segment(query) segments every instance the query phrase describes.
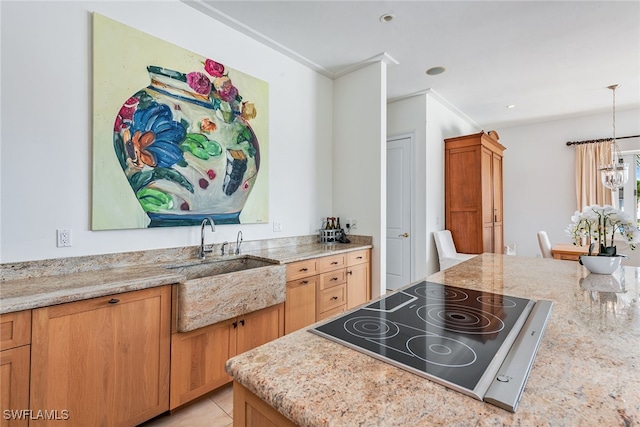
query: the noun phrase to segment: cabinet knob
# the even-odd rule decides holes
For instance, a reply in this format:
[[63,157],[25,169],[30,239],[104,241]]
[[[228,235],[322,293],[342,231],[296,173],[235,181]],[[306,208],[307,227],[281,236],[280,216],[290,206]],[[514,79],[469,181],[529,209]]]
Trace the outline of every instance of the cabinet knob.
[[339,299],[338,298],[337,296],[334,296],[330,299],[335,300]]
[[354,274],[353,273],[352,269],[351,271],[350,269],[347,273],[350,275]]
[[238,324],[237,320],[236,322],[235,320],[232,324],[234,328],[237,328]]
[[332,281],[336,281],[339,279],[336,277],[334,277],[330,280]]
[[409,237],[409,233],[405,232],[406,233],[400,234],[399,233],[398,237],[402,237],[407,238]]
[[243,327],[245,325],[245,321],[243,318],[241,321],[240,319],[240,323]]
[[305,272],[308,271],[308,268],[303,268],[299,271]]
[[119,302],[121,300],[114,298],[111,299],[107,302],[110,304],[115,304]]

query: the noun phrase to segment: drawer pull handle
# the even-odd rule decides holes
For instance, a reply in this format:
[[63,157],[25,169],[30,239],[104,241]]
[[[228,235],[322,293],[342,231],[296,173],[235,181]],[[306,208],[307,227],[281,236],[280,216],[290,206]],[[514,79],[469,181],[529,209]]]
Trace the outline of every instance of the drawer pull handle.
[[335,261],[330,264],[334,265],[337,265],[338,263],[339,262]]
[[358,256],[358,257],[355,258],[357,259],[363,259],[363,257],[362,256]]
[[336,281],[339,279],[336,277],[334,277],[330,280],[332,281]]
[[300,282],[302,283],[300,284],[305,285],[309,283],[309,282],[308,280],[304,280]]
[[243,318],[241,321],[240,319],[240,323],[243,327],[245,325],[245,321]]
[[238,324],[238,323],[239,322],[235,321],[233,323],[232,322],[233,328],[237,328]]
[[119,302],[121,300],[114,298],[111,299],[107,302],[110,304],[115,304]]
[[308,268],[303,268],[299,271],[305,272],[308,271]]
[[339,299],[338,298],[337,296],[334,296],[330,299],[335,300]]

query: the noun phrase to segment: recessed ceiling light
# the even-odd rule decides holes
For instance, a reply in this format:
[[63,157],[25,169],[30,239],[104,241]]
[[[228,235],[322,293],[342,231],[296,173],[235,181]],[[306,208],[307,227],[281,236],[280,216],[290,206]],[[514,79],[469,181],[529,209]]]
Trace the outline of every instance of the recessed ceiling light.
[[437,75],[442,73],[446,70],[445,67],[439,66],[435,66],[437,67],[433,67],[426,70],[426,74],[431,75]]
[[395,15],[393,14],[385,14],[380,17],[380,22],[385,23],[387,23],[392,21],[395,19]]
[[514,104],[509,104],[511,105],[507,105],[506,108],[508,109],[512,109],[516,107]]

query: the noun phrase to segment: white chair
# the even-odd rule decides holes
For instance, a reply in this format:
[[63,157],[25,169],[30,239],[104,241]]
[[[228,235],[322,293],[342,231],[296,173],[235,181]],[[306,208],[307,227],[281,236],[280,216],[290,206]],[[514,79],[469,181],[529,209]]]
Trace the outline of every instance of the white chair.
[[476,256],[475,254],[468,254],[458,253],[452,238],[451,232],[448,230],[442,230],[433,232],[435,242],[439,257],[440,271],[444,270]]
[[546,232],[544,231],[539,231],[537,234],[540,250],[543,258],[553,258],[550,241]]

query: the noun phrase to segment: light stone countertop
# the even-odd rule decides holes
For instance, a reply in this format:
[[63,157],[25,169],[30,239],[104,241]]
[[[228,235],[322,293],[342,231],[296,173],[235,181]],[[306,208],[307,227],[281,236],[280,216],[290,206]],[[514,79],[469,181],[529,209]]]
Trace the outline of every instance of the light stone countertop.
[[[640,267],[625,267],[613,276],[590,275],[584,267],[572,261],[484,254],[429,277],[427,281],[533,299],[554,301],[552,312],[516,414],[505,411],[304,330],[298,331],[230,359],[225,369],[233,378],[299,426],[505,426],[640,426]],[[620,284],[624,275],[624,289]]]
[[[0,264],[0,314],[70,302],[186,281],[185,275],[176,270],[172,270],[165,268],[188,262],[196,263],[201,262],[197,257],[198,247],[189,247],[146,251],[9,263]],[[314,243],[315,236],[298,237],[244,242],[241,255],[207,255],[205,262],[230,259],[246,256],[281,264],[355,250],[371,248],[371,239],[365,236],[354,236],[351,244],[334,244],[330,245]],[[219,254],[219,245],[215,246],[214,254]]]

